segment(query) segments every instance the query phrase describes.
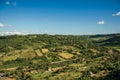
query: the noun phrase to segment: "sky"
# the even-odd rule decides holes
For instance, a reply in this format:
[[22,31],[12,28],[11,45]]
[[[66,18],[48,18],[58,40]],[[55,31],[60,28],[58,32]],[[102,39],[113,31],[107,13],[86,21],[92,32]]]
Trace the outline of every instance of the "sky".
[[0,0],[0,35],[4,35],[23,34],[62,34],[69,35],[67,34],[78,35],[82,35],[101,34],[105,34],[120,33],[120,0]]

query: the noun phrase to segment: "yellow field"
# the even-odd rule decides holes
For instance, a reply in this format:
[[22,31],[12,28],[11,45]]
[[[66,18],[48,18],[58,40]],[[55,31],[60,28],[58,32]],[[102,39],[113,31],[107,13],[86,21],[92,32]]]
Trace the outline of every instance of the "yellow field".
[[68,59],[73,57],[74,55],[67,53],[59,53],[58,55],[64,58]]
[[42,53],[46,53],[50,51],[47,49],[42,49]]
[[2,58],[3,61],[16,60],[20,55],[21,54],[18,54],[14,55],[7,56],[9,55],[7,55],[3,57]]
[[20,58],[34,58],[36,56],[34,52],[25,52],[27,53],[22,53],[20,54]]
[[38,50],[35,50],[35,51],[37,55],[38,56],[42,56],[44,55],[40,52],[39,48]]

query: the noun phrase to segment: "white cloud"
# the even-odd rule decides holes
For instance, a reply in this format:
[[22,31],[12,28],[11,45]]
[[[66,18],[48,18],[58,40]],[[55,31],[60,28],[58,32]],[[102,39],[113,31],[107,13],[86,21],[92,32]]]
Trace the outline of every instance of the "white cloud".
[[2,23],[0,23],[0,27],[4,27],[6,26]]
[[4,3],[7,5],[11,5],[16,6],[17,2],[16,4],[16,1],[13,2],[7,1]]
[[111,15],[113,16],[120,16],[120,11],[114,14]]
[[5,2],[6,5],[10,5],[10,2],[8,1]]
[[103,20],[99,21],[96,23],[102,25],[105,24],[105,21]]
[[6,31],[8,32],[0,32],[0,35],[4,36],[7,35],[21,35],[23,33],[16,31],[10,31],[12,32]]
[[11,27],[12,25],[0,23],[0,28],[3,27]]
[[16,2],[13,2],[13,5],[16,6]]

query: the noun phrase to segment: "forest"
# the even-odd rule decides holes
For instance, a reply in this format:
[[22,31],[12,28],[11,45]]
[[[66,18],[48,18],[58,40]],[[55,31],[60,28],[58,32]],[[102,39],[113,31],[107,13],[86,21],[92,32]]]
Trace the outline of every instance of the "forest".
[[93,35],[59,35],[39,34],[20,35],[0,36],[0,80],[120,80],[120,35],[119,33],[117,34],[113,34]]

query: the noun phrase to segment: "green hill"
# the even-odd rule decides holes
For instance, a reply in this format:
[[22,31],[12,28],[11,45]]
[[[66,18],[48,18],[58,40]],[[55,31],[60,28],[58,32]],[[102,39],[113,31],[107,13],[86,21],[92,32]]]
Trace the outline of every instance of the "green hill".
[[117,80],[119,75],[118,74],[120,71],[120,65],[119,67],[120,61],[119,59],[120,55],[120,34],[99,35],[88,35],[84,36],[72,35],[53,35],[43,34],[39,35],[33,34],[35,35],[22,35],[2,36],[0,38],[0,80]]

